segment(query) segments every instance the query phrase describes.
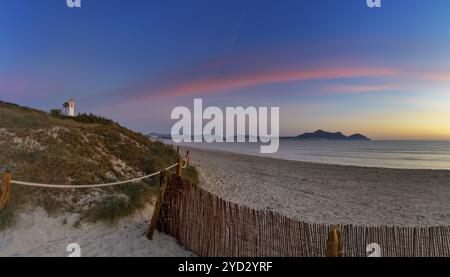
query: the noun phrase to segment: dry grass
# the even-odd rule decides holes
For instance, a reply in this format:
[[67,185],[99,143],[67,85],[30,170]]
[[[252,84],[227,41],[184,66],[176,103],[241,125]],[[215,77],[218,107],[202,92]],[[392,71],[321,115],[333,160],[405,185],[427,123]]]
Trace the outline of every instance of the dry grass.
[[[41,183],[82,185],[124,180],[154,172],[176,162],[176,154],[173,148],[160,142],[152,142],[145,136],[122,127],[116,123],[94,124],[81,123],[69,118],[55,118],[43,112],[6,103],[0,101],[0,166],[12,171],[13,179]],[[137,184],[101,189],[56,190],[48,189],[40,189],[17,186],[12,187],[11,195],[15,204],[15,209],[19,209],[27,205],[42,206],[51,215],[63,212],[77,212],[82,214],[82,218],[89,221],[101,220],[113,222],[118,218],[128,215],[147,204],[155,193],[158,180],[154,178]],[[186,171],[186,177],[192,180],[198,180],[195,169],[190,168]]]

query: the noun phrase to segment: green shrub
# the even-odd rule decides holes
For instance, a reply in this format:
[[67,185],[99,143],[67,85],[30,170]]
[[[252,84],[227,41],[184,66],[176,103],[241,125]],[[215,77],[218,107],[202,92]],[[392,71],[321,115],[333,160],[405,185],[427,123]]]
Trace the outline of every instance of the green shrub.
[[50,115],[54,117],[58,117],[58,118],[62,117],[62,114],[60,109],[53,109],[51,110],[50,111]]
[[190,182],[190,183],[197,184],[199,183],[199,176],[197,170],[196,171],[195,167],[189,166],[184,169],[183,170],[183,178],[184,178]]
[[84,211],[83,211],[81,219],[85,221],[92,222],[94,223],[99,221],[109,223],[114,223],[121,218],[132,214],[137,210],[144,208],[146,204],[150,203],[152,197],[156,191],[156,186],[152,188],[142,182],[138,184],[134,184],[124,185],[120,188],[116,189],[116,193],[110,196],[108,196],[97,202],[90,208]]
[[83,114],[79,114],[75,117],[70,118],[80,123],[95,124],[100,124],[109,125],[118,124],[116,123],[110,119],[96,115],[95,115],[91,113],[87,114],[88,113],[81,113]]

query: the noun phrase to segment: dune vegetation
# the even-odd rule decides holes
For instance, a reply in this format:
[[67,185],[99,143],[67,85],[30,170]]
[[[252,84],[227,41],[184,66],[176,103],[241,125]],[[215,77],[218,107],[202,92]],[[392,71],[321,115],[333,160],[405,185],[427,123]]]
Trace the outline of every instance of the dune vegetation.
[[[157,141],[152,141],[144,135],[127,129],[108,119],[89,114],[85,114],[74,117],[66,117],[7,103],[0,101],[0,168],[11,171],[13,179],[22,181],[66,185],[83,185],[119,181],[137,177],[157,171],[176,162],[176,153],[172,147]],[[15,211],[22,208],[42,206],[50,216],[63,212],[73,212],[81,214],[80,220],[95,222],[99,220],[113,222],[121,217],[126,216],[143,207],[152,200],[158,189],[158,177],[138,183],[107,188],[58,190],[27,187],[13,185],[11,189],[12,203]],[[194,182],[198,180],[195,168],[187,168],[184,176]]]

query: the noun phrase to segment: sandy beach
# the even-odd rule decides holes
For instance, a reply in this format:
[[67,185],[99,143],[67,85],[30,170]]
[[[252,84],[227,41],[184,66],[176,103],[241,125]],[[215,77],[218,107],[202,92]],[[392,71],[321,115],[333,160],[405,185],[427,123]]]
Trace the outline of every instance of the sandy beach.
[[224,199],[262,210],[272,210],[296,219],[314,223],[366,225],[367,226],[389,225],[404,226],[433,226],[450,225],[450,171],[440,170],[418,170],[374,168],[320,164],[259,157],[228,152],[195,148],[190,148],[192,152],[192,162],[199,169],[201,186]]
[[125,218],[114,224],[99,223],[95,224],[82,224],[78,227],[73,226],[79,215],[75,214],[63,214],[56,217],[49,217],[42,208],[18,212],[15,225],[0,232],[0,257],[20,256],[29,257],[67,257],[70,253],[65,250],[70,243],[79,243],[82,257],[191,257],[193,253],[185,250],[178,245],[175,239],[162,233],[156,232],[152,241],[148,240],[145,235],[149,224],[149,218],[154,208],[150,206],[132,216]]
[[[271,210],[292,218],[312,223],[341,224],[349,224],[371,226],[387,225],[406,226],[450,226],[450,171],[436,170],[416,170],[373,168],[309,163],[245,155],[222,151],[190,148],[193,162],[200,174],[200,186],[227,200],[261,210]],[[49,256],[64,257],[70,254],[65,248],[71,243],[78,243],[81,248],[81,256],[121,256],[168,257],[172,256],[187,257],[195,255],[181,248],[173,237],[156,232],[153,241],[147,240],[145,236],[153,206],[149,207],[112,225],[103,223],[74,225],[79,219],[79,214],[63,214],[53,217],[48,216],[42,208],[21,210],[16,216],[13,226],[0,232],[0,256]]]

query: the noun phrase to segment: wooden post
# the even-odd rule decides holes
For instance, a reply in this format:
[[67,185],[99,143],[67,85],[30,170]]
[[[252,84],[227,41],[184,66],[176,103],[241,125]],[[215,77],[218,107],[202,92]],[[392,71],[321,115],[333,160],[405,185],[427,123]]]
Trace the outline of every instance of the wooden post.
[[327,243],[327,256],[330,257],[342,257],[343,253],[342,252],[342,239],[340,231],[335,227],[330,231],[330,232]]
[[159,187],[160,188],[162,187],[163,183],[164,177],[166,174],[166,173],[164,170],[160,172]]
[[180,177],[182,176],[182,162],[183,162],[181,158],[179,156],[178,158],[178,163],[177,172],[177,176]]
[[186,157],[186,165],[189,166],[190,162],[190,152],[188,149]]
[[159,192],[158,196],[157,201],[154,208],[153,213],[149,227],[147,234],[147,239],[152,240],[154,232],[155,229],[159,218],[161,208],[164,200],[164,196],[166,192],[167,188],[167,175],[164,174],[162,178],[162,185]]
[[0,188],[0,213],[4,211],[6,208],[8,204],[10,195],[10,189],[11,173],[8,171],[3,174],[3,179],[2,184]]

